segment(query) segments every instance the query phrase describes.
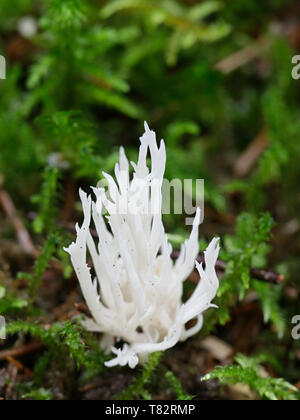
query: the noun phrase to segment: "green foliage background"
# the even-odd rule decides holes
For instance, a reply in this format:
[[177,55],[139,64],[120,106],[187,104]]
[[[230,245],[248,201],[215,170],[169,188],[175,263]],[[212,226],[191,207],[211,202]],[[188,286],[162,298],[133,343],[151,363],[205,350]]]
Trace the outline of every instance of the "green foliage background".
[[[299,98],[296,81],[291,79],[291,59],[295,52],[284,32],[273,29],[281,18],[281,10],[293,3],[287,0],[242,0],[238,1],[226,0],[38,0],[0,0],[0,50],[7,58],[7,79],[0,82],[0,166],[1,182],[13,199],[22,218],[42,250],[30,270],[17,270],[16,277],[27,282],[28,288],[20,296],[4,282],[0,289],[0,313],[10,318],[9,333],[14,337],[23,332],[40,337],[47,349],[35,365],[34,391],[24,383],[20,393],[27,399],[53,399],[52,390],[44,388],[43,375],[47,365],[57,358],[57,346],[65,350],[66,370],[86,369],[88,377],[103,370],[104,355],[100,355],[94,337],[84,333],[76,323],[55,323],[46,334],[38,321],[43,311],[38,302],[40,282],[51,261],[60,264],[66,279],[73,274],[62,248],[70,242],[70,233],[57,224],[69,179],[76,187],[97,184],[103,170],[110,173],[116,161],[119,145],[125,146],[134,159],[145,119],[166,142],[168,151],[167,178],[205,178],[207,209],[220,216],[233,215],[235,221],[225,228],[212,223],[210,231],[204,226],[203,246],[216,233],[223,238],[222,257],[228,264],[217,299],[220,310],[207,313],[204,335],[211,331],[218,332],[232,317],[232,309],[246,298],[251,290],[257,292],[267,328],[261,340],[278,362],[276,373],[295,383],[299,380],[300,366],[296,359],[297,342],[290,342],[290,318],[300,311],[299,303],[284,295],[284,288],[290,285],[299,289],[299,233],[285,239],[287,245],[281,248],[282,227],[292,221],[299,223],[299,203],[298,190],[300,146],[298,135],[300,131]],[[257,365],[265,363],[265,358],[257,359],[255,366],[240,360],[234,367],[210,375],[225,383],[244,382],[253,387],[261,398],[288,399],[297,396],[296,389],[276,378],[267,382],[260,379]],[[268,145],[254,169],[246,178],[236,178],[233,169],[234,162],[264,128],[268,134]],[[151,398],[150,384],[161,355],[155,355],[122,396],[134,398]],[[256,57],[228,74],[219,70],[217,64],[238,51],[257,44],[262,38],[265,46],[258,49]],[[251,278],[249,267],[266,268],[271,264],[286,276],[286,285],[274,286],[258,282]],[[165,220],[178,245],[188,233],[181,218],[169,217]],[[18,31],[20,20],[27,16],[33,17],[37,25],[37,32],[26,40]],[[174,373],[167,371],[164,377],[179,399],[193,398],[182,389]],[[12,239],[13,231],[1,225],[1,235]],[[16,53],[12,41],[21,43],[21,53]],[[37,213],[32,224],[28,219],[28,212]]]

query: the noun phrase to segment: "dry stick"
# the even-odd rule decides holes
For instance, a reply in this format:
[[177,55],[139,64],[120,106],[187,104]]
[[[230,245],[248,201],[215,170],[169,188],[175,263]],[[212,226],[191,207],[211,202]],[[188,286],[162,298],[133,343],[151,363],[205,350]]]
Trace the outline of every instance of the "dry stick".
[[7,361],[14,366],[20,371],[23,371],[26,375],[27,376],[31,378],[34,376],[33,372],[25,366],[20,362],[14,358],[10,356],[6,358]]
[[255,165],[269,144],[268,134],[267,131],[267,127],[264,127],[258,135],[252,142],[239,158],[234,166],[234,172],[236,176],[240,177],[244,177],[249,174],[252,169]]
[[[284,279],[284,276],[280,274],[270,270],[266,270],[254,268],[250,268],[250,273],[252,277],[260,281],[278,285],[283,283]],[[216,267],[217,271],[224,272],[226,269],[227,263],[221,260],[217,260]],[[76,232],[73,224],[66,222],[59,222],[60,226],[72,232]],[[179,257],[180,251],[174,250],[171,256],[175,261]],[[204,264],[204,257],[200,255],[197,257],[197,261]],[[91,233],[93,237],[97,238],[97,233],[91,228]],[[34,218],[33,213],[29,216]]]
[[224,74],[229,74],[246,64],[255,59],[263,53],[269,45],[269,41],[267,39],[261,38],[239,51],[224,59],[216,64],[214,68]]
[[11,358],[20,357],[29,354],[33,353],[38,350],[40,350],[43,346],[44,345],[40,342],[33,342],[16,348],[5,350],[0,352],[0,361],[2,360],[6,360],[11,357]]
[[20,245],[26,254],[31,256],[36,257],[36,251],[32,241],[28,232],[20,219],[17,214],[17,211],[13,202],[8,193],[4,189],[0,184],[0,203],[4,211],[10,220],[15,230]]

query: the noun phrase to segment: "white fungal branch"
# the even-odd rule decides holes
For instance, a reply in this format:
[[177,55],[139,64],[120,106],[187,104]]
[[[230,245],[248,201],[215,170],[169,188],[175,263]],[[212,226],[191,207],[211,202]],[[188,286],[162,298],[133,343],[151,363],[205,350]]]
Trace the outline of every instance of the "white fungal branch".
[[[115,179],[104,172],[108,185],[108,192],[103,188],[94,188],[95,202],[80,189],[80,196],[83,208],[84,218],[82,226],[76,226],[77,236],[76,242],[67,249],[81,286],[82,292],[93,318],[85,320],[84,325],[88,330],[103,333],[102,344],[108,352],[113,352],[117,356],[106,365],[110,367],[127,364],[132,368],[145,360],[150,353],[167,349],[197,333],[203,325],[203,312],[211,307],[219,286],[215,266],[219,251],[218,239],[214,239],[205,252],[205,269],[197,262],[197,268],[201,279],[192,296],[182,304],[183,284],[194,268],[198,251],[198,229],[200,221],[200,208],[197,211],[191,235],[182,247],[180,256],[174,265],[171,258],[172,248],[168,241],[162,221],[162,186],[166,163],[166,151],[164,141],[158,147],[155,134],[145,123],[145,132],[141,139],[138,163],[131,163],[134,170],[132,179],[130,179],[130,166],[123,147],[120,152],[120,159],[115,168]],[[96,245],[90,231],[90,225],[93,220],[100,241]],[[91,271],[87,263],[88,253],[92,260],[96,278],[92,278]],[[187,322],[193,319],[197,319],[196,325],[190,329],[186,329]],[[120,340],[126,342],[122,349],[114,348],[115,343]],[[108,214],[107,218],[110,231],[102,215],[104,209]],[[147,157],[150,152],[151,168],[147,167]]]

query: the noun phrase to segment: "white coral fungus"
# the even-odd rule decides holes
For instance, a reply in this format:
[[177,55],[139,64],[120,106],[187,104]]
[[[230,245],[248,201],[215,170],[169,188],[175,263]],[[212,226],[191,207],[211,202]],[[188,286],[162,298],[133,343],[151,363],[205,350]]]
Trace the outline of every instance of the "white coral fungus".
[[[180,257],[173,263],[171,256],[172,248],[168,241],[162,221],[162,185],[166,161],[165,145],[162,140],[158,149],[155,133],[145,123],[145,132],[141,139],[138,164],[131,163],[135,172],[130,180],[130,167],[123,148],[120,152],[120,160],[115,169],[116,182],[111,176],[104,174],[108,182],[108,193],[102,188],[93,188],[96,198],[96,203],[81,190],[80,194],[84,215],[84,221],[82,227],[76,226],[77,236],[76,242],[67,249],[81,286],[82,292],[93,318],[83,322],[87,330],[104,333],[102,344],[108,352],[113,352],[117,357],[105,364],[109,367],[129,365],[132,369],[140,362],[145,361],[150,353],[167,349],[197,333],[203,325],[203,312],[211,307],[219,286],[215,266],[219,251],[218,239],[213,239],[205,252],[205,268],[196,262],[196,267],[201,278],[192,296],[183,304],[183,283],[193,271],[198,251],[198,228],[200,220],[200,210],[198,208],[190,238],[182,245]],[[91,217],[99,238],[99,243],[97,247],[90,232]],[[96,278],[92,279],[91,270],[87,263],[88,252],[92,260]],[[102,215],[104,208],[108,214],[109,231]],[[191,329],[186,329],[186,324],[193,319],[198,320]],[[120,349],[115,348],[114,344],[119,341],[127,343]],[[146,159],[149,151],[151,158],[151,169],[148,168]]]

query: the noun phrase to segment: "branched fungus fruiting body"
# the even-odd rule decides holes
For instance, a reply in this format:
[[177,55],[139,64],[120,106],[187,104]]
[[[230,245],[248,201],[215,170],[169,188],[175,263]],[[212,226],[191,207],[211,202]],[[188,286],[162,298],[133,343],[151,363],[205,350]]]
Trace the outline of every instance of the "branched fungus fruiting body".
[[[83,205],[84,219],[82,226],[76,226],[77,240],[65,251],[69,253],[85,299],[93,318],[83,321],[88,330],[103,333],[102,344],[108,352],[112,352],[117,356],[105,364],[109,367],[129,365],[132,369],[140,362],[145,361],[150,353],[169,349],[179,341],[185,340],[199,331],[203,324],[203,312],[211,307],[219,286],[215,266],[219,251],[218,239],[213,239],[205,252],[205,269],[201,264],[195,263],[201,279],[192,295],[183,305],[182,299],[184,282],[193,270],[198,252],[198,229],[200,221],[200,209],[198,209],[190,237],[182,246],[180,256],[174,264],[171,257],[172,248],[168,241],[162,221],[162,186],[166,162],[166,151],[164,141],[158,148],[155,134],[145,123],[145,132],[141,139],[138,164],[131,163],[135,171],[131,180],[130,175],[130,165],[122,148],[119,162],[115,168],[115,181],[110,175],[104,174],[108,184],[108,192],[103,188],[93,188],[96,201],[80,190],[80,197]],[[89,230],[92,219],[100,242],[96,245]],[[89,252],[97,278],[93,279],[86,260]],[[187,322],[197,318],[196,324],[191,329],[186,329]],[[126,343],[122,349],[115,349],[114,344],[121,340]],[[103,210],[107,211],[108,229],[103,215]],[[147,165],[147,156],[150,151],[151,169]]]

